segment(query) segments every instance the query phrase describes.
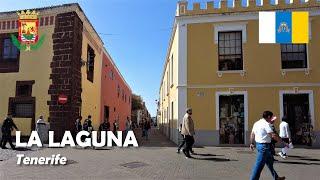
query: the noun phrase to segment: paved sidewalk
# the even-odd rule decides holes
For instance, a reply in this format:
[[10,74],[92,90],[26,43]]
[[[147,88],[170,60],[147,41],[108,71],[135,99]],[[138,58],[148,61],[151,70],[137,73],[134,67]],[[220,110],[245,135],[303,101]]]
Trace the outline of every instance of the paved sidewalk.
[[[13,157],[8,160],[0,162],[0,180],[13,179],[75,179],[176,179],[227,179],[236,180],[249,179],[252,166],[255,160],[255,153],[250,151],[248,148],[216,147],[193,148],[197,154],[194,159],[187,159],[181,154],[176,154],[176,147],[164,137],[155,129],[153,129],[149,141],[140,140],[144,147],[134,148],[113,148],[109,150],[78,149],[70,148],[45,148],[40,151],[33,151],[26,155],[31,156],[50,156],[53,154],[60,154],[67,157],[69,161],[68,165],[62,166],[35,166],[16,165],[17,158]],[[276,157],[279,161],[274,165],[280,175],[285,176],[290,180],[318,180],[320,176],[320,150],[302,149],[294,149],[290,152],[290,156],[286,161]],[[260,179],[272,179],[270,174],[267,168],[265,168]],[[172,146],[160,146],[157,140],[162,142],[163,145],[167,143]]]

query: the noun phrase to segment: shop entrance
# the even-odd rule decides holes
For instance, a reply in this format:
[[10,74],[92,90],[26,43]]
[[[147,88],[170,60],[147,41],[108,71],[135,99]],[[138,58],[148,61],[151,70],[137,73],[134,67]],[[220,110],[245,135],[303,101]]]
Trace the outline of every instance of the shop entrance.
[[310,109],[309,94],[284,94],[283,97],[283,115],[288,118],[288,123],[290,128],[293,144],[302,145],[307,145],[311,146],[312,144],[312,135],[313,127],[311,122]]
[[219,112],[219,119],[218,117],[219,124],[220,144],[244,144],[245,142],[245,95],[236,94],[234,95],[219,95],[218,99],[219,109],[218,114]]

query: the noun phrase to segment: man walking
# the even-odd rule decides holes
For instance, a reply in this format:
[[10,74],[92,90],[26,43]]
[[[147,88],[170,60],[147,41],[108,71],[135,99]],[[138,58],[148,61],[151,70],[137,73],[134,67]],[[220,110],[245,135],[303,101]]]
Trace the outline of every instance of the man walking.
[[[286,117],[283,117],[281,122],[279,126],[279,131],[280,129],[279,135],[281,138],[283,142],[290,144],[292,142],[291,137],[290,129],[289,128],[289,124],[286,122],[288,121]],[[286,154],[289,148],[285,146],[285,147],[280,150],[282,151],[277,154],[284,159],[288,158],[287,157],[287,154]]]
[[81,125],[82,116],[80,116],[76,119],[75,124],[75,128],[76,134],[80,132],[81,130],[82,132],[82,123]]
[[147,141],[149,138],[149,129],[151,129],[151,127],[150,120],[146,120],[144,123],[143,127],[144,129],[144,135]]
[[83,130],[88,131],[89,131],[89,124],[93,124],[92,123],[91,117],[92,119],[91,115],[88,115],[88,116],[87,120],[86,118],[83,124]]
[[110,124],[108,118],[104,118],[106,119],[100,124],[99,129],[100,133],[102,131],[109,131],[110,129]]
[[251,180],[259,180],[261,172],[266,164],[267,166],[271,172],[274,180],[282,180],[286,178],[284,177],[279,177],[273,166],[274,161],[273,156],[271,150],[272,146],[271,145],[271,139],[274,138],[278,142],[282,142],[280,137],[276,134],[274,133],[269,124],[271,121],[273,117],[273,113],[269,111],[265,111],[263,114],[263,118],[254,123],[250,139],[251,140],[250,149],[254,151],[254,141],[256,142],[257,154],[256,162],[252,172]]
[[194,143],[194,137],[193,137],[195,133],[194,128],[194,124],[193,120],[191,116],[192,114],[192,110],[191,108],[187,108],[185,116],[183,118],[181,133],[184,137],[186,142],[186,146],[183,150],[184,155],[185,153],[186,158],[191,158],[190,152],[192,151],[192,147]]
[[182,124],[180,124],[179,129],[179,134],[181,135],[182,139],[182,141],[179,146],[177,150],[177,153],[180,153],[180,151],[185,144],[186,142],[184,137],[185,136],[181,134],[182,126]]
[[7,149],[6,146],[6,145],[8,141],[12,149],[15,149],[15,147],[12,142],[12,139],[11,132],[13,129],[14,127],[17,131],[18,129],[14,122],[13,121],[12,116],[10,115],[8,115],[6,119],[4,121],[1,129],[2,131],[2,139],[1,143],[2,141],[1,148],[3,149]]

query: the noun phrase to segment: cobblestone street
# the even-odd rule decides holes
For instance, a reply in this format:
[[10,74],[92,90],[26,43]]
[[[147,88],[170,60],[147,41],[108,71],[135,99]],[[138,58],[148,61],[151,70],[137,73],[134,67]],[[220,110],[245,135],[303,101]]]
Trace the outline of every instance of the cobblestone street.
[[[142,134],[136,133],[141,147],[137,148],[117,148],[96,150],[92,149],[68,148],[45,148],[41,150],[25,151],[0,150],[2,159],[2,154],[10,151],[11,155],[7,158],[0,161],[0,180],[13,179],[249,179],[251,168],[255,160],[255,153],[246,148],[236,147],[211,147],[195,148],[196,155],[194,155],[194,159],[185,159],[183,154],[176,154],[176,147],[157,131],[154,128],[150,134],[149,142],[138,137]],[[275,166],[280,176],[285,176],[290,180],[295,180],[303,179],[314,180],[319,179],[320,173],[320,150],[304,149],[293,149],[290,153],[291,156],[285,161],[276,156],[277,161]],[[21,165],[16,165],[17,159],[14,154],[22,153],[28,156],[50,156],[53,154],[60,154],[68,158],[68,164],[64,166],[52,166],[46,165],[42,166],[36,165],[31,166]],[[272,179],[270,174],[267,168],[265,168],[260,179]]]

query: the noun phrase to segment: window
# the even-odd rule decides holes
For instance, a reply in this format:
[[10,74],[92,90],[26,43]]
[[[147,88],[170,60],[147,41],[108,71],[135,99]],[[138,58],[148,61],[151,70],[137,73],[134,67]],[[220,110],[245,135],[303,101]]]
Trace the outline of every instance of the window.
[[281,53],[282,69],[288,69],[303,68],[307,68],[308,64],[307,63],[307,55],[306,44],[281,44]]
[[95,54],[94,50],[89,46],[91,45],[88,45],[87,52],[87,79],[92,82],[93,82],[94,74],[94,62]]
[[10,36],[10,34],[0,34],[0,73],[4,73],[17,72],[19,71],[19,64],[20,52],[16,46],[12,43]]
[[33,80],[29,81],[17,81],[16,84],[16,97],[23,97],[30,96],[31,98],[32,94],[32,85],[36,82]]
[[25,118],[34,118],[35,110],[35,98],[33,97],[10,97],[9,100],[9,108],[8,106],[9,113],[10,113],[14,116],[12,117]]
[[17,58],[18,54],[18,49],[12,44],[14,43],[12,43],[10,38],[5,38],[3,41],[3,52],[2,56],[4,60],[9,59],[7,60],[12,60]]
[[218,35],[218,44],[219,64],[219,71],[238,70],[243,70],[243,65],[242,44],[242,31],[231,31],[229,32],[219,32]]
[[117,91],[118,99],[120,96],[120,86],[118,84]]
[[173,122],[174,116],[174,102],[171,102],[171,119]]
[[169,74],[169,70],[168,68],[167,75],[167,94],[168,94],[170,90],[169,91],[170,87],[170,83],[169,81],[170,79]]
[[114,80],[114,74],[112,70],[109,72],[109,76],[111,80]]
[[30,90],[31,86],[29,85],[19,85],[21,86],[17,86],[17,88],[16,92],[17,92],[16,96],[30,96]]
[[15,104],[14,112],[16,118],[17,117],[33,117],[34,112],[33,111],[33,104],[29,103],[19,103]]

